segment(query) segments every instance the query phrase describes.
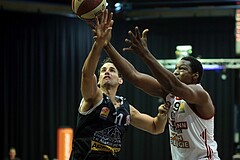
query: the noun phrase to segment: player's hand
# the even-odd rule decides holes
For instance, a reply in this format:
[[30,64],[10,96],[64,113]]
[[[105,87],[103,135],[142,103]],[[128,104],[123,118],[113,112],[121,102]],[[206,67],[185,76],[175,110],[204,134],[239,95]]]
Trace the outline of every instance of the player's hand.
[[134,33],[131,31],[128,32],[129,38],[130,39],[126,38],[125,41],[129,46],[128,48],[123,48],[123,51],[131,51],[137,54],[141,55],[142,54],[146,54],[144,53],[149,52],[147,44],[147,34],[149,30],[150,29],[147,29],[143,30],[142,35],[141,35],[138,27],[136,25],[135,29],[135,33]]
[[166,104],[161,104],[158,109],[159,113],[159,115],[163,117],[167,116],[169,110],[169,106],[168,108]]
[[108,44],[111,38],[111,34],[112,28],[114,22],[112,18],[113,18],[113,13],[111,12],[109,13],[107,8],[99,18],[97,15],[95,22],[96,23],[90,22],[89,23],[89,24],[91,27],[94,34],[94,37],[93,37],[96,42],[101,44],[104,45],[104,46]]

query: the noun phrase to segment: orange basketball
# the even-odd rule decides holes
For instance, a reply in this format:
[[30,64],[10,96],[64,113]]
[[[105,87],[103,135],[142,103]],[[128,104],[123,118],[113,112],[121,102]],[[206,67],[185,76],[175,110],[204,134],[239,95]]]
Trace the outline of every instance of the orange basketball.
[[91,20],[93,19],[100,14],[106,9],[106,0],[72,0],[72,9],[75,14],[81,19],[86,20]]

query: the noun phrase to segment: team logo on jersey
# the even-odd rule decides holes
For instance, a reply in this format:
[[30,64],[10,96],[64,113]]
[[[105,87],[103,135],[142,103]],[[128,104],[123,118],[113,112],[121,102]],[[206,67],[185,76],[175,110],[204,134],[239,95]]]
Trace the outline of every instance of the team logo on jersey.
[[185,111],[185,105],[183,101],[181,101],[179,109],[179,113],[184,113]]
[[99,131],[96,131],[93,136],[91,143],[91,150],[99,151],[103,151],[115,153],[120,151],[121,149],[121,137],[122,133],[121,132],[116,126],[112,126]]
[[106,107],[103,107],[100,113],[100,118],[107,119],[108,115],[110,111],[110,109]]

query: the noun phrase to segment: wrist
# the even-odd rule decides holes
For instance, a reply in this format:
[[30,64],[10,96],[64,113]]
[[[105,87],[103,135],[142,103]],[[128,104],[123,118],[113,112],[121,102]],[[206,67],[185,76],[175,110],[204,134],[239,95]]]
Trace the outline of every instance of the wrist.
[[109,41],[104,47],[104,49],[109,50],[111,47],[111,45]]
[[167,116],[167,114],[161,113],[163,114],[158,113],[157,118],[160,120],[165,119]]
[[94,40],[93,49],[96,50],[102,50],[104,47],[102,44],[95,41]]
[[95,44],[98,48],[99,47],[103,48],[105,46],[104,43],[105,42],[97,41],[96,39]]

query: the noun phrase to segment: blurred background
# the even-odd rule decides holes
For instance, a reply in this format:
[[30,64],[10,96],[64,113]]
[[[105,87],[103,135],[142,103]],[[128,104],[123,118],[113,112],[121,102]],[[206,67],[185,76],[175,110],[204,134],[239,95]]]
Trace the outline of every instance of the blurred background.
[[[17,155],[24,160],[40,160],[44,155],[48,155],[49,159],[57,158],[57,129],[66,127],[75,128],[77,111],[81,99],[80,86],[81,69],[93,42],[91,29],[84,21],[75,16],[71,9],[71,0],[0,0],[0,46],[2,77],[2,97],[0,111],[0,116],[3,123],[0,150],[0,159],[7,157],[9,148],[13,146],[17,149]],[[128,0],[122,1],[108,0],[108,9],[114,12],[114,21],[113,36],[111,41],[121,54],[125,57],[140,71],[151,74],[150,72],[140,59],[135,55],[121,52],[125,45],[124,40],[127,36],[127,32],[137,26],[142,30],[149,27],[148,42],[149,48],[156,58],[171,70],[176,58],[177,46],[188,45],[192,47],[189,53],[194,56],[201,57],[205,70],[202,84],[212,97],[216,109],[215,124],[215,138],[218,143],[218,149],[221,159],[230,160],[236,152],[236,148],[239,144],[240,120],[239,114],[240,106],[240,28],[239,22],[240,1],[228,0],[185,0]],[[130,127],[120,156],[122,160],[171,160],[168,137],[168,130],[160,135],[152,135],[134,128]],[[155,116],[158,107],[163,101],[158,97],[151,97],[126,81],[120,88],[119,94],[124,96],[142,112]],[[101,59],[105,57],[103,52]]]

